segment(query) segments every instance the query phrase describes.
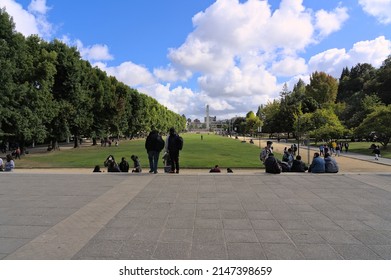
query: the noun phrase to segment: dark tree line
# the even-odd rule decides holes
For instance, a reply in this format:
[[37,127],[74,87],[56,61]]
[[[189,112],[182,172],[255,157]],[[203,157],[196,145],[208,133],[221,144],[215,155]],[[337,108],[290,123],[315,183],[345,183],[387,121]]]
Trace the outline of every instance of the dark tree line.
[[97,67],[93,68],[88,61],[83,60],[75,47],[71,47],[57,40],[47,42],[34,35],[26,37],[15,31],[15,25],[12,19],[4,9],[0,9],[0,141],[7,141],[18,142],[21,146],[33,143],[54,142],[65,140],[69,136],[74,136],[76,148],[78,144],[77,139],[82,136],[93,138],[95,143],[97,138],[105,138],[109,136],[124,136],[132,138],[140,135],[144,135],[153,129],[161,131],[168,131],[169,127],[175,127],[178,131],[185,130],[186,119],[163,106],[154,99],[131,88],[111,77]]

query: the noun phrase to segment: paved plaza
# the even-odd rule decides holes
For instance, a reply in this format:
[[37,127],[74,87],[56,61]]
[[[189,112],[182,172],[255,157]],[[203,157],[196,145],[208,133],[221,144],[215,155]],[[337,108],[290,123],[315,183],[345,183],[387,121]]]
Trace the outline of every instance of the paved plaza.
[[391,173],[368,174],[291,174],[271,175],[255,169],[252,173],[216,174],[201,173],[183,174],[78,174],[0,173],[0,259],[77,259],[240,259],[269,259],[273,260],[326,259],[332,260],[347,259],[391,259]]

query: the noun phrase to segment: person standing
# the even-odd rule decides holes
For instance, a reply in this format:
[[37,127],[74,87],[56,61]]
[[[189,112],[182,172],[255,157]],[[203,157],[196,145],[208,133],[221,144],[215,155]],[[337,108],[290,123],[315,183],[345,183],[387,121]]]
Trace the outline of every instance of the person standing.
[[379,160],[380,154],[381,154],[380,149],[380,148],[381,147],[377,146],[373,149],[372,153],[375,154],[375,160]]
[[157,130],[152,130],[149,134],[147,138],[145,143],[145,147],[147,151],[150,168],[149,173],[153,173],[155,174],[159,172],[157,170],[158,166],[158,161],[160,152],[162,151],[165,145],[165,143],[161,136],[159,134]]
[[0,171],[3,171],[3,160],[0,156]]
[[182,149],[183,145],[183,139],[176,133],[174,128],[173,127],[169,129],[169,134],[166,141],[166,152],[168,152],[171,160],[171,169],[170,173],[179,173],[179,151]]

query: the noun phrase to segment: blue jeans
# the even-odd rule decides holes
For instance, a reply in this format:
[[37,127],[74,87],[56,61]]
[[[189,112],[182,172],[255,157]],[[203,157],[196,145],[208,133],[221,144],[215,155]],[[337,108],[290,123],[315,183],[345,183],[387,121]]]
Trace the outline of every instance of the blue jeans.
[[160,153],[157,151],[149,151],[148,154],[149,163],[150,167],[150,171],[157,173],[158,162],[159,156]]

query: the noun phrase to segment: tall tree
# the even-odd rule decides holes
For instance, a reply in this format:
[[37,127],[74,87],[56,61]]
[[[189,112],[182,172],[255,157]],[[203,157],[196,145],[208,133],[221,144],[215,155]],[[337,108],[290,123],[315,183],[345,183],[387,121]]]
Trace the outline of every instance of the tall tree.
[[329,75],[323,72],[316,72],[311,75],[310,80],[310,84],[306,88],[306,92],[307,96],[312,97],[316,101],[322,106],[328,103],[335,103],[338,89],[338,83],[336,79]]

